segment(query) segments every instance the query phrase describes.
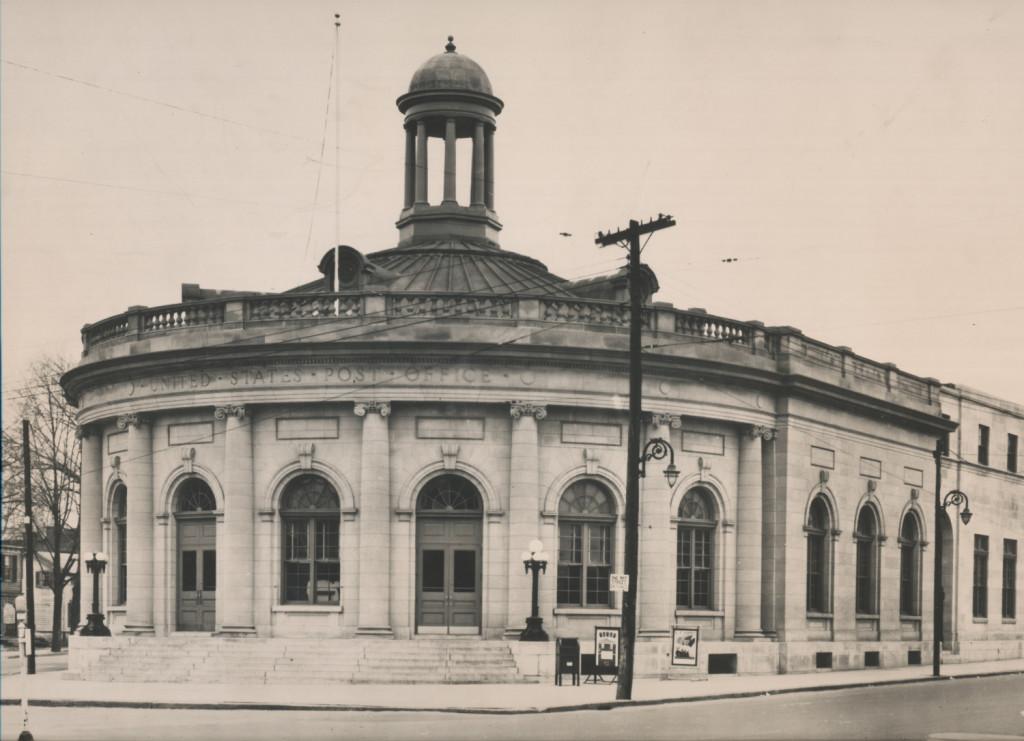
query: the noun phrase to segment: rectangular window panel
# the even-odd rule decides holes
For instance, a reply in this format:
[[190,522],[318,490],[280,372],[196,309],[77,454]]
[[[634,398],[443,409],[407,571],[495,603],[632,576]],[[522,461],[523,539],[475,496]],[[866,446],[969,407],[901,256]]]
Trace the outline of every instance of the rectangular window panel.
[[337,560],[333,562],[319,562],[315,563],[316,571],[316,585],[315,602],[319,604],[338,604],[340,600],[340,564]]
[[315,560],[339,560],[339,524],[337,520],[318,520],[314,524],[316,534],[315,541]]
[[557,604],[562,605],[582,605],[582,565],[571,565],[560,563],[558,567],[557,580]]
[[988,465],[989,461],[989,427],[983,425],[979,425],[978,463],[982,465]]
[[453,588],[455,592],[466,593],[472,593],[476,591],[476,553],[472,550],[455,550],[453,554]]
[[825,540],[824,535],[812,533],[808,535],[807,580],[807,610],[815,612],[827,612],[827,608],[825,596]]
[[692,567],[693,531],[689,528],[679,528],[677,547],[677,567],[688,569]]
[[918,567],[918,552],[916,546],[911,544],[903,544],[901,548],[900,612],[904,615],[913,616],[920,616],[920,610],[918,598],[918,585],[917,581]]
[[700,568],[702,569],[695,569],[693,578],[694,586],[693,607],[698,608],[710,608],[711,584],[711,573],[709,569]]
[[197,551],[186,550],[182,552],[182,564],[181,587],[182,591],[196,591],[197,585]]
[[874,586],[873,571],[873,543],[869,541],[858,541],[856,551],[856,612],[864,614],[874,614],[873,593]]
[[1018,436],[1013,434],[1008,434],[1007,455],[1007,470],[1010,472],[1017,472],[1018,468],[1018,451],[1019,443]]
[[203,591],[216,591],[216,550],[205,550],[203,553]]
[[583,559],[582,554],[583,550],[582,545],[582,534],[583,526],[579,524],[560,524],[559,529],[559,564],[582,564]]
[[973,597],[973,616],[979,618],[987,618],[987,580],[988,558],[988,536],[975,535],[974,542]]
[[611,530],[610,526],[604,525],[591,525],[589,528],[590,539],[589,556],[589,563],[597,565],[606,565],[610,564],[611,558]]
[[310,578],[310,564],[305,562],[290,562],[285,564],[285,602],[310,602],[309,590]]
[[127,598],[127,569],[126,524],[117,524],[118,550],[118,604],[126,604]]
[[682,607],[691,607],[691,571],[687,568],[677,568],[676,588],[677,592],[677,606]]
[[604,566],[588,566],[587,571],[586,598],[587,605],[600,606],[607,606],[610,602],[609,581],[610,567]]
[[305,560],[309,559],[308,548],[308,521],[287,521],[286,526],[285,553],[285,558],[290,561]]
[[1015,619],[1016,615],[1016,568],[1017,544],[1016,540],[1004,539],[1002,602],[1002,617],[1006,619]]
[[422,550],[422,591],[427,592],[444,592],[445,586],[445,577],[444,550]]

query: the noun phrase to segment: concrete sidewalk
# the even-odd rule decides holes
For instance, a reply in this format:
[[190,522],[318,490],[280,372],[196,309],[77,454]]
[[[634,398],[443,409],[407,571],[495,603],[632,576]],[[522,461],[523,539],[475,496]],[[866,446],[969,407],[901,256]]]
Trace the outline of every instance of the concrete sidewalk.
[[[93,682],[62,679],[64,672],[46,672],[27,677],[8,675],[0,682],[0,705],[17,705],[27,687],[29,705],[44,706],[150,707],[208,709],[270,709],[387,710],[495,713],[553,712],[627,704],[640,705],[771,694],[938,680],[932,677],[930,665],[887,669],[871,669],[821,673],[759,676],[714,675],[690,681],[634,680],[632,701],[616,701],[616,685],[570,684],[450,685],[388,685],[342,684],[320,685],[210,684]],[[945,679],[1024,673],[1024,659],[942,666],[942,674]]]

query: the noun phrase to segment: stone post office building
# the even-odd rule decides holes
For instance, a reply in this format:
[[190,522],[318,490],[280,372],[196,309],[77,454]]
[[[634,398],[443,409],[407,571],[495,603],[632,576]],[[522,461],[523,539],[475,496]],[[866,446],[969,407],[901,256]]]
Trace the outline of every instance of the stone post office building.
[[[397,105],[404,118],[405,179],[396,246],[378,251],[343,246],[326,253],[312,282],[277,295],[183,287],[182,303],[155,308],[136,307],[83,328],[83,360],[62,379],[68,397],[80,410],[83,451],[81,542],[84,556],[102,549],[111,559],[101,583],[101,605],[113,637],[72,639],[72,669],[90,677],[200,679],[233,674],[258,679],[414,680],[417,666],[435,680],[476,681],[538,678],[553,671],[553,645],[518,642],[531,608],[531,586],[520,553],[540,537],[552,559],[540,582],[540,613],[551,637],[579,637],[586,653],[597,626],[617,626],[621,604],[609,577],[623,571],[626,459],[628,307],[625,272],[577,283],[558,278],[536,259],[499,247],[495,162],[496,121],[503,107],[482,68],[450,45],[419,68]],[[936,440],[948,435],[951,451],[942,460],[944,487],[966,491],[975,518],[965,527],[954,512],[944,518],[947,661],[1024,655],[1017,547],[1024,533],[1024,481],[1017,460],[1024,408],[914,375],[782,328],[652,302],[658,279],[644,267],[644,437],[669,440],[682,476],[670,489],[655,462],[641,489],[637,670],[639,676],[692,676],[668,660],[673,626],[700,627],[700,671],[785,672],[927,663],[931,658]],[[443,193],[428,192],[429,168],[443,169]],[[428,161],[429,138],[443,139],[444,161]],[[469,177],[468,203],[458,202],[458,177]],[[92,580],[84,579],[82,605],[92,602]]]

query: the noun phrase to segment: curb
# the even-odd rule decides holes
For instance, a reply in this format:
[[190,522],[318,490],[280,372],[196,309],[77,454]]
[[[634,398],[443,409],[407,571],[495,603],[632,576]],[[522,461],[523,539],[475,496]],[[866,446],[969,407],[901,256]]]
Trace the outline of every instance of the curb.
[[[607,701],[543,707],[502,708],[498,707],[436,707],[361,705],[298,705],[292,704],[230,702],[218,703],[160,702],[105,700],[44,699],[28,701],[32,707],[79,707],[156,709],[301,711],[446,713],[492,715],[520,715],[574,712],[590,710],[609,710],[626,707],[636,707],[770,696],[808,692],[818,692],[919,683],[1018,675],[1024,674],[1024,670],[1008,670],[950,676],[934,676],[829,685],[786,688],[771,690],[758,690],[644,700]],[[5,698],[0,700],[0,706],[20,706],[21,699]]]

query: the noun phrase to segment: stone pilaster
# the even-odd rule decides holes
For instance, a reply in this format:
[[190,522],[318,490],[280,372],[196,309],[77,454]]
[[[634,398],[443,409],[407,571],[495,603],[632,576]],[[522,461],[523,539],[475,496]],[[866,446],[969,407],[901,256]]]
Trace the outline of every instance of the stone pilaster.
[[739,437],[738,484],[736,522],[736,619],[735,630],[738,637],[758,637],[763,635],[762,616],[762,539],[763,535],[762,520],[763,511],[762,492],[762,445],[774,439],[774,431],[766,427],[752,426],[741,430]]
[[[510,413],[512,417],[508,540],[507,551],[509,555],[508,574],[506,636],[517,636],[526,628],[525,618],[532,613],[532,577],[525,574],[520,554],[527,549],[530,542],[540,536],[538,514],[540,507],[539,478],[539,445],[537,421],[546,417],[546,406],[517,401],[510,404]],[[557,550],[557,543],[544,540],[545,548],[550,555]],[[550,614],[551,605],[540,604],[540,615]]]
[[253,459],[251,424],[244,405],[217,407],[214,414],[215,419],[225,421],[223,484],[224,496],[223,544],[218,544],[219,593],[220,621],[219,630],[223,633],[247,634],[255,632],[253,604],[254,522]]
[[358,634],[391,635],[390,614],[390,466],[388,417],[391,411],[389,402],[357,402],[354,407],[355,414],[363,418],[361,457],[361,482],[359,498],[359,538],[360,552],[359,577]]
[[128,449],[125,456],[127,496],[126,539],[128,570],[126,632],[135,633],[154,633],[153,605],[154,597],[154,508],[152,435],[149,420],[137,413],[118,417],[117,427],[128,430]]
[[[673,529],[671,525],[671,504],[672,492],[662,472],[670,464],[668,459],[648,462],[645,476],[642,481],[639,546],[638,621],[638,635],[649,638],[668,636],[674,622],[676,549]],[[647,440],[660,438],[671,443],[671,430],[682,428],[679,416],[664,414],[647,415]]]
[[[82,442],[81,460],[80,531],[80,564],[84,564],[94,552],[103,551],[102,519],[103,497],[102,453],[103,437],[100,431],[87,427],[81,427],[78,432]],[[80,582],[81,626],[85,625],[85,616],[92,611],[93,593],[93,580],[83,567]],[[101,613],[109,600],[101,600],[100,605]]]

